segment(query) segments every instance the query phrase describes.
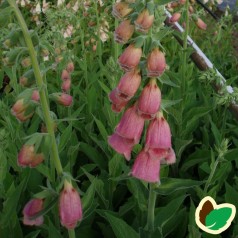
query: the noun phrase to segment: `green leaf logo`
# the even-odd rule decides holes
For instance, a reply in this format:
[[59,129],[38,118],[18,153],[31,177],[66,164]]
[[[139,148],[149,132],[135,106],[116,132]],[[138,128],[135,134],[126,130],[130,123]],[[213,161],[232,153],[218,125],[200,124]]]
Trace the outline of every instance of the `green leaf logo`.
[[236,209],[234,205],[227,203],[217,205],[214,199],[208,196],[204,198],[203,198],[199,204],[199,205],[196,210],[195,215],[195,220],[200,229],[201,229],[206,232],[212,234],[219,234],[227,229],[231,224],[234,218],[236,213]]

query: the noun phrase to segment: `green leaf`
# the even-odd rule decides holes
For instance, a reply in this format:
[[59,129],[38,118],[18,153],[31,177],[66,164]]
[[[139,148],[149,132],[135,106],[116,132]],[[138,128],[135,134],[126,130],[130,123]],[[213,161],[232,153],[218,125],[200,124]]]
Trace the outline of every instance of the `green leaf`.
[[226,225],[227,221],[230,217],[232,213],[232,209],[229,207],[221,207],[223,208],[215,209],[208,214],[205,220],[205,223],[206,227],[212,230],[218,230]]
[[117,238],[123,238],[127,237],[134,238],[139,238],[139,236],[137,232],[124,221],[122,219],[118,218],[113,215],[109,213],[105,212],[105,217],[110,224]]
[[185,190],[186,193],[187,191],[187,189],[199,186],[205,182],[203,181],[198,181],[187,179],[168,178],[167,178],[162,178],[161,181],[161,185],[156,189],[155,190],[156,193],[163,195],[167,195],[179,190]]
[[173,1],[170,0],[155,0],[154,3],[158,5],[164,5],[169,3]]
[[101,135],[102,135],[102,136],[105,142],[106,141],[107,141],[108,134],[102,122],[95,117],[94,118],[94,119],[99,130]]

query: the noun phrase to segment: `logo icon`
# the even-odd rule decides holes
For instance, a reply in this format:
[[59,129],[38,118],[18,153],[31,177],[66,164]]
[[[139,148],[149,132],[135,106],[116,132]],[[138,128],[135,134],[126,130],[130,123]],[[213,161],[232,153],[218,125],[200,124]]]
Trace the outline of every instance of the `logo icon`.
[[210,234],[219,234],[226,230],[231,224],[235,216],[236,212],[236,208],[233,204],[225,203],[218,205],[217,205],[215,201],[212,197],[208,196],[204,198],[203,198],[199,204],[195,212],[195,221],[199,228],[206,232]]

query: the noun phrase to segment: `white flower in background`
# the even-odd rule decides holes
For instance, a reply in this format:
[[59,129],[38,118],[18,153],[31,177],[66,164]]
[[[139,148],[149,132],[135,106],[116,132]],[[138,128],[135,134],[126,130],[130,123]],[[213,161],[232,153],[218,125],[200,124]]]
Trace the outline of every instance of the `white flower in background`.
[[203,3],[205,4],[210,1],[208,0],[203,0]]
[[219,5],[223,3],[223,0],[216,0],[216,1]]
[[40,14],[41,12],[41,7],[39,2],[38,2],[35,8],[35,12],[36,14]]
[[79,4],[77,0],[75,4],[72,8],[74,12],[77,12],[79,8]]
[[72,25],[68,25],[65,32],[63,34],[64,38],[67,38],[72,36],[73,32],[73,26]]
[[99,5],[102,6],[104,5],[104,2],[102,0],[98,0]]
[[48,2],[47,4],[46,0],[44,0],[42,6],[42,12],[45,13],[49,8],[50,3]]
[[21,7],[25,7],[26,5],[30,3],[30,1],[28,0],[21,0],[20,5]]
[[232,94],[234,91],[233,89],[229,84],[226,88],[228,93]]
[[49,61],[49,56],[44,56],[43,59],[43,61]]
[[57,6],[58,6],[62,5],[65,1],[66,0],[58,0],[57,2]]
[[109,26],[108,22],[104,20],[100,27],[99,32],[100,34],[100,38],[102,42],[108,41],[106,40],[110,37],[109,36],[108,34]]

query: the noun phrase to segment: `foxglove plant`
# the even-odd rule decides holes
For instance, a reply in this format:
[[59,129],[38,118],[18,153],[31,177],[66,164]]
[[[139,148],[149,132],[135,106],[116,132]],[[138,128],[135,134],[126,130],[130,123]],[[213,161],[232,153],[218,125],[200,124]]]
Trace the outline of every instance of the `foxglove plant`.
[[[146,139],[144,147],[135,159],[130,175],[141,180],[151,183],[160,183],[160,165],[164,163],[169,164],[175,163],[175,154],[172,148],[170,127],[161,110],[161,92],[156,79],[161,76],[166,69],[166,60],[164,54],[159,47],[151,44],[150,51],[143,49],[143,43],[141,43],[141,39],[151,38],[145,35],[150,31],[152,34],[153,23],[156,21],[154,12],[150,4],[154,1],[144,4],[144,8],[137,14],[130,9],[137,9],[137,3],[130,4],[126,0],[113,5],[113,15],[122,21],[119,25],[115,32],[115,41],[121,44],[126,44],[130,38],[130,43],[118,59],[118,63],[123,71],[127,72],[121,79],[116,89],[113,90],[109,96],[113,109],[118,105],[117,110],[113,110],[119,112],[131,101],[135,101],[134,97],[140,85],[144,87],[140,93],[140,95],[134,104],[126,109],[119,123],[116,127],[113,135],[109,137],[108,141],[111,147],[119,153],[124,155],[127,160],[130,160],[132,151],[134,146],[139,143],[144,143],[141,139],[142,134],[147,121],[149,121],[149,125],[146,129]],[[147,227],[153,231],[153,219],[155,202],[156,198],[151,186],[149,201]],[[143,70],[140,70],[144,58],[146,62],[146,69],[149,80],[145,83],[146,76],[142,74]],[[134,31],[134,27],[136,32],[144,35],[133,39]],[[127,26],[122,30],[119,28],[124,25]],[[136,71],[136,79],[134,75]]]
[[[38,64],[36,53],[32,40],[23,17],[14,0],[8,0],[10,6],[15,13],[23,34],[25,42],[29,52],[32,68],[20,81],[21,86],[26,87],[23,92],[19,94],[16,102],[12,107],[11,112],[19,121],[24,122],[30,119],[37,110],[43,112],[41,113],[45,126],[45,133],[35,133],[27,138],[31,138],[24,144],[19,152],[17,160],[18,165],[22,167],[36,167],[48,160],[48,155],[51,150],[50,159],[53,161],[50,164],[53,175],[51,180],[55,182],[55,169],[57,172],[58,178],[56,183],[57,188],[54,192],[54,198],[48,195],[41,193],[27,203],[23,210],[23,223],[26,225],[34,225],[38,226],[43,224],[44,219],[42,214],[46,213],[44,206],[44,200],[54,202],[59,195],[59,216],[61,221],[61,224],[69,230],[69,237],[75,237],[74,230],[77,224],[82,218],[82,210],[80,197],[77,191],[71,184],[72,179],[70,175],[66,174],[60,160],[57,142],[54,132],[55,130],[55,123],[48,103],[49,99],[53,99],[57,103],[64,106],[72,106],[73,97],[68,94],[71,86],[71,74],[74,70],[74,66],[73,62],[69,62],[61,74],[63,92],[55,93],[48,96],[48,92],[45,81],[42,76],[43,75]],[[60,196],[58,193],[62,186],[60,181],[64,182],[64,189],[61,191]],[[29,78],[31,79],[29,84]]]

